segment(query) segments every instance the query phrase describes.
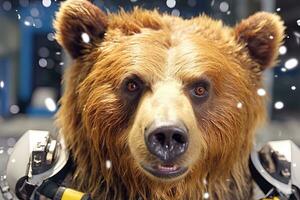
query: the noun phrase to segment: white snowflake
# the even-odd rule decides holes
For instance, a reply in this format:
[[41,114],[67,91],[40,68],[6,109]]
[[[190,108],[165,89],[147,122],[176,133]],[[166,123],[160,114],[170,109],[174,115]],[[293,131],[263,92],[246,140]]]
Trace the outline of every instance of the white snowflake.
[[293,33],[296,39],[296,42],[299,46],[300,42],[300,33],[295,31]]
[[261,88],[260,87],[257,91],[257,94],[260,96],[265,96],[266,94],[266,93],[265,89]]
[[25,20],[24,23],[25,26],[30,26],[31,24],[29,21]]
[[221,12],[227,12],[229,9],[229,4],[225,1],[224,1],[220,3],[219,7]]
[[166,5],[170,8],[174,8],[176,5],[176,0],[167,0],[166,3]]
[[47,60],[45,58],[41,58],[41,60],[40,58],[38,62],[40,67],[45,68],[47,65]]
[[294,68],[298,65],[298,60],[295,58],[292,58],[288,59],[285,63],[285,68],[289,70],[293,69]]
[[297,166],[296,163],[293,163],[292,166],[295,167]]
[[171,13],[171,15],[176,16],[180,16],[180,11],[177,9],[173,9]]
[[109,169],[111,168],[112,164],[110,160],[106,160],[106,168]]
[[4,81],[0,81],[0,88],[4,88],[5,84],[4,85]]
[[48,97],[49,98],[46,98],[44,102],[47,109],[51,112],[52,112],[56,111],[57,107],[55,102],[52,98]]
[[240,102],[237,103],[237,108],[240,108],[238,109],[242,108],[243,104]]
[[282,55],[286,54],[287,50],[286,46],[282,45],[284,46],[280,46],[279,50],[279,54]]
[[42,3],[44,7],[50,7],[51,5],[51,0],[42,0]]
[[276,103],[275,101],[274,108],[280,110],[278,109],[282,109],[284,106],[283,102],[279,101],[277,101]]
[[287,69],[283,67],[284,68],[281,68],[282,73],[283,72],[286,72],[287,70]]
[[84,43],[89,43],[90,42],[90,38],[88,34],[87,33],[83,33],[82,32],[81,37]]
[[209,199],[209,195],[210,196],[208,192],[205,192],[203,195],[203,199]]
[[10,111],[12,114],[16,114],[19,113],[20,109],[18,105],[11,105],[10,107]]

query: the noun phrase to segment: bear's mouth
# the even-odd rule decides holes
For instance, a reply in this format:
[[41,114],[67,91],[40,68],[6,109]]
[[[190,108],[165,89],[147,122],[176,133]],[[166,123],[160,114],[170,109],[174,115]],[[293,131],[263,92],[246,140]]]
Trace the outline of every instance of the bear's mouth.
[[174,164],[159,164],[155,165],[142,165],[143,169],[144,169],[152,175],[159,178],[175,178],[183,174],[187,171],[188,168],[186,167],[182,167],[178,165]]

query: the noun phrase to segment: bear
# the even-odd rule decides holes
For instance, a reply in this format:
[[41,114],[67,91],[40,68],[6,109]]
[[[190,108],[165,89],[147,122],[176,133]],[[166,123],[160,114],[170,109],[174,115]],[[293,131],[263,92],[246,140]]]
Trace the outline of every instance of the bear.
[[227,200],[244,200],[253,198],[252,180],[248,165],[249,156],[252,149],[256,130],[266,120],[265,97],[258,95],[257,91],[263,87],[262,75],[264,71],[277,63],[278,50],[284,39],[284,25],[280,17],[275,14],[259,11],[231,27],[224,24],[203,14],[190,19],[173,16],[154,10],[146,10],[137,7],[127,12],[121,9],[118,13],[106,13],[87,0],[68,0],[62,3],[54,19],[55,36],[57,41],[70,55],[72,62],[65,72],[63,82],[65,86],[56,118],[57,125],[71,155],[75,166],[69,185],[83,192],[90,193],[93,199],[126,200],[146,199],[161,200],[196,200],[204,198]]

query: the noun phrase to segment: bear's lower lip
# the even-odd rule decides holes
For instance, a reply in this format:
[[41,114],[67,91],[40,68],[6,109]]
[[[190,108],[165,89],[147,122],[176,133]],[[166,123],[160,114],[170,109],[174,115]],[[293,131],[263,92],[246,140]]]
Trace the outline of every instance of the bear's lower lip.
[[159,165],[154,165],[150,166],[142,165],[143,168],[148,172],[154,176],[161,178],[174,178],[179,176],[183,174],[187,171],[187,167],[181,167],[177,165],[165,164],[157,164]]

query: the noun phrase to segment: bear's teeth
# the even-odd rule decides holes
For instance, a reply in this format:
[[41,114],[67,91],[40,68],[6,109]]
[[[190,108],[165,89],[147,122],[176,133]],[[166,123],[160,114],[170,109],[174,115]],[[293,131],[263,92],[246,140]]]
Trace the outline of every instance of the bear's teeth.
[[175,165],[171,166],[164,166],[159,164],[158,167],[159,170],[164,171],[174,171],[178,169],[179,168]]

